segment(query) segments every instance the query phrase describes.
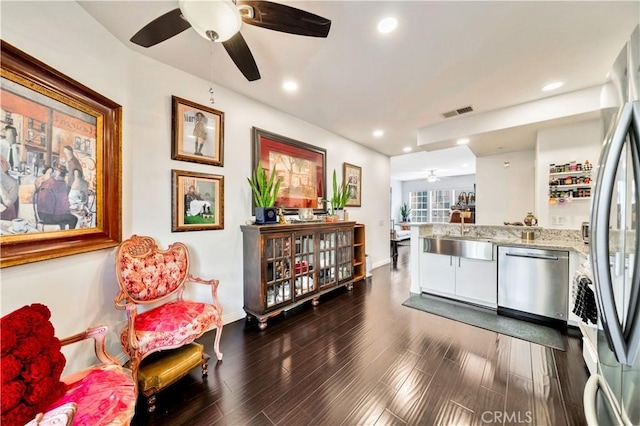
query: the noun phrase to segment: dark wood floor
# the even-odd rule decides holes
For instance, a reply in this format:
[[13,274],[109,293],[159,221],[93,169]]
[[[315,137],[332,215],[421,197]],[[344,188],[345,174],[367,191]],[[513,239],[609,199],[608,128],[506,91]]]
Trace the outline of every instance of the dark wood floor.
[[[580,339],[570,337],[567,353],[460,323],[402,306],[409,294],[408,246],[401,246],[397,268],[386,266],[373,270],[373,277],[355,284],[353,291],[339,290],[323,299],[318,307],[306,305],[288,313],[285,318],[271,320],[266,330],[261,332],[255,324],[243,320],[225,325],[220,346],[225,358],[217,365],[213,355],[208,377],[202,379],[199,369],[159,394],[156,413],[147,414],[144,403],[140,401],[133,425],[342,425],[368,424],[383,425],[462,425],[483,424],[584,425],[582,390],[588,377],[581,355]],[[211,356],[213,335],[209,332],[201,339]]]

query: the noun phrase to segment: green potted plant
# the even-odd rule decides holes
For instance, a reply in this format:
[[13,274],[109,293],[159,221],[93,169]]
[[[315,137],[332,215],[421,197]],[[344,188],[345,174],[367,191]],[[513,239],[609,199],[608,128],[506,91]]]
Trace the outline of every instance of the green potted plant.
[[408,222],[410,221],[410,217],[409,217],[411,210],[408,204],[407,203],[403,203],[400,210],[402,219],[402,222]]
[[349,188],[343,180],[339,186],[337,182],[337,176],[335,168],[333,171],[333,183],[332,187],[333,191],[332,196],[330,200],[323,200],[330,203],[331,208],[329,216],[335,218],[338,212],[343,210],[349,198]]
[[268,178],[265,170],[258,164],[252,175],[251,179],[247,178],[252,189],[255,206],[255,223],[259,225],[271,223],[276,223],[278,219],[276,210],[274,206],[279,190],[281,182],[280,178],[276,180],[275,164]]

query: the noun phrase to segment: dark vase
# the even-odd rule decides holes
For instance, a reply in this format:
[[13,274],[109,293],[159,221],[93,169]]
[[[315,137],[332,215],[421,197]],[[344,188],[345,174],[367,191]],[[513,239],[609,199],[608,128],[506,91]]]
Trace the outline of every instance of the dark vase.
[[255,224],[259,225],[268,224],[274,224],[278,222],[278,217],[277,212],[275,207],[255,207]]

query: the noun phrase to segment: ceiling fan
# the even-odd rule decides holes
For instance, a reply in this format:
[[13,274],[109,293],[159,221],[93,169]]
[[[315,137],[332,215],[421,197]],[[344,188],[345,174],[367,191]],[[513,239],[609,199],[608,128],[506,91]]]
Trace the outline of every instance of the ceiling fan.
[[160,43],[178,34],[191,27],[201,36],[213,42],[221,42],[235,64],[249,81],[260,80],[260,74],[252,54],[240,31],[242,23],[291,34],[327,38],[331,24],[330,20],[300,9],[268,1],[248,0],[178,0],[179,7],[155,19],[138,31],[129,41],[144,47],[150,47]]
[[441,180],[440,178],[435,175],[435,171],[433,170],[431,170],[429,175],[427,177],[427,181],[431,183],[433,183]]

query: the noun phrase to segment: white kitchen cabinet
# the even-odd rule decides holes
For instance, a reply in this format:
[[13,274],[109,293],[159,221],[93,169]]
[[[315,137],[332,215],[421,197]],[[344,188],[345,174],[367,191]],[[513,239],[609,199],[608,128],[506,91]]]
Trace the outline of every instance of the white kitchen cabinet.
[[421,290],[432,294],[449,297],[494,308],[497,306],[497,261],[471,259],[461,257],[428,253],[421,253],[420,264],[421,275],[420,280]]
[[481,302],[481,304],[493,307],[497,306],[497,261],[480,260],[464,258],[454,258],[457,262],[455,286],[456,296],[465,300],[477,302]]
[[428,253],[421,253],[421,273],[420,282],[422,290],[432,291],[437,294],[442,294],[451,295],[455,294],[455,269],[453,265],[453,256],[443,255]]

